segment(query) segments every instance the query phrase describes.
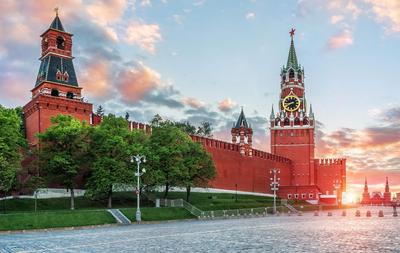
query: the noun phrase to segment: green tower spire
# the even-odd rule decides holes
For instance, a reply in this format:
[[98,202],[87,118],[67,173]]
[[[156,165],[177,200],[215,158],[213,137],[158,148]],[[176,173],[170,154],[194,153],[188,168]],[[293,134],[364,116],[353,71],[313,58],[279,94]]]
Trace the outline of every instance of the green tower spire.
[[294,39],[295,30],[293,27],[290,32],[289,31],[291,38],[291,43],[288,57],[287,64],[286,68],[293,67],[291,68],[298,69],[299,66],[298,63],[295,49],[294,44],[293,37]]

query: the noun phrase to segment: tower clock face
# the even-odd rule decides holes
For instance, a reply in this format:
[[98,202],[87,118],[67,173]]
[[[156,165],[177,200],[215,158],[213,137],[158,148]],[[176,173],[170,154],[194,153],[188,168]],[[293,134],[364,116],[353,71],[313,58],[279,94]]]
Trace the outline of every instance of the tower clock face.
[[291,112],[298,110],[300,106],[300,100],[297,96],[291,95],[287,95],[282,101],[282,105],[285,110]]

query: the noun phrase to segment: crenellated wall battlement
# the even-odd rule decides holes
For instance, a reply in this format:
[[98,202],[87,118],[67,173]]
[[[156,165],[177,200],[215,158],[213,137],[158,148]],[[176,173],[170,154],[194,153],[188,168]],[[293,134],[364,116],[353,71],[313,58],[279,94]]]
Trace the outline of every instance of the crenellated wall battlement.
[[128,121],[128,126],[130,130],[131,131],[135,129],[143,130],[144,131],[149,134],[152,132],[152,127],[148,124],[132,121]]
[[344,158],[327,158],[323,159],[315,159],[315,164],[317,164],[319,166],[323,166],[340,165],[345,165],[346,159]]
[[[196,142],[202,143],[205,147],[209,147],[219,149],[236,152],[240,153],[240,148],[239,144],[236,144],[223,141],[205,137],[195,135],[191,135],[192,140]],[[254,149],[252,149],[252,156],[248,155],[250,154],[244,154],[248,157],[258,157],[264,159],[270,160],[276,162],[287,163],[291,163],[291,160],[287,158],[277,155],[272,154],[267,152]]]

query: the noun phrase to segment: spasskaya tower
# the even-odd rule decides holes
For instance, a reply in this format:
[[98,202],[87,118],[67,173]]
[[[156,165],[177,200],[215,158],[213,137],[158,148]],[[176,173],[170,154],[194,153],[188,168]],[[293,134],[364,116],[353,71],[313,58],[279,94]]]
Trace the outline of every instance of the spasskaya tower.
[[271,151],[274,154],[281,155],[292,160],[291,184],[295,186],[315,185],[314,155],[314,137],[315,121],[311,106],[308,111],[305,95],[304,68],[301,67],[297,59],[294,43],[294,36],[295,28],[290,31],[291,40],[287,64],[281,69],[281,89],[279,101],[278,112],[275,113],[273,107],[270,117]]

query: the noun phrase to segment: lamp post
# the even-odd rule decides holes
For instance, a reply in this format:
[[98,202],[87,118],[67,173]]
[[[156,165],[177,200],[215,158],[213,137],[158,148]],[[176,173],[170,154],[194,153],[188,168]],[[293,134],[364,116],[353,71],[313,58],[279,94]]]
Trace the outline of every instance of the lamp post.
[[333,185],[335,189],[336,199],[336,205],[338,205],[340,209],[341,200],[341,196],[339,199],[339,192],[338,190],[340,189],[340,185],[341,185],[339,181],[340,180],[335,179],[337,180],[335,180]]
[[271,190],[272,190],[274,194],[273,211],[274,215],[276,212],[276,192],[279,188],[279,184],[280,178],[277,178],[277,174],[281,173],[280,172],[280,170],[275,168],[270,170],[270,174],[273,174],[273,176],[274,177],[270,178],[271,182],[270,184]]
[[143,161],[144,164],[146,161],[146,157],[143,155],[138,155],[140,154],[131,157],[131,163],[132,163],[136,162],[137,166],[137,169],[135,175],[137,178],[137,187],[136,192],[137,198],[137,202],[136,219],[137,223],[140,223],[141,221],[140,201],[140,177],[146,172],[144,168],[140,171],[140,165]]

